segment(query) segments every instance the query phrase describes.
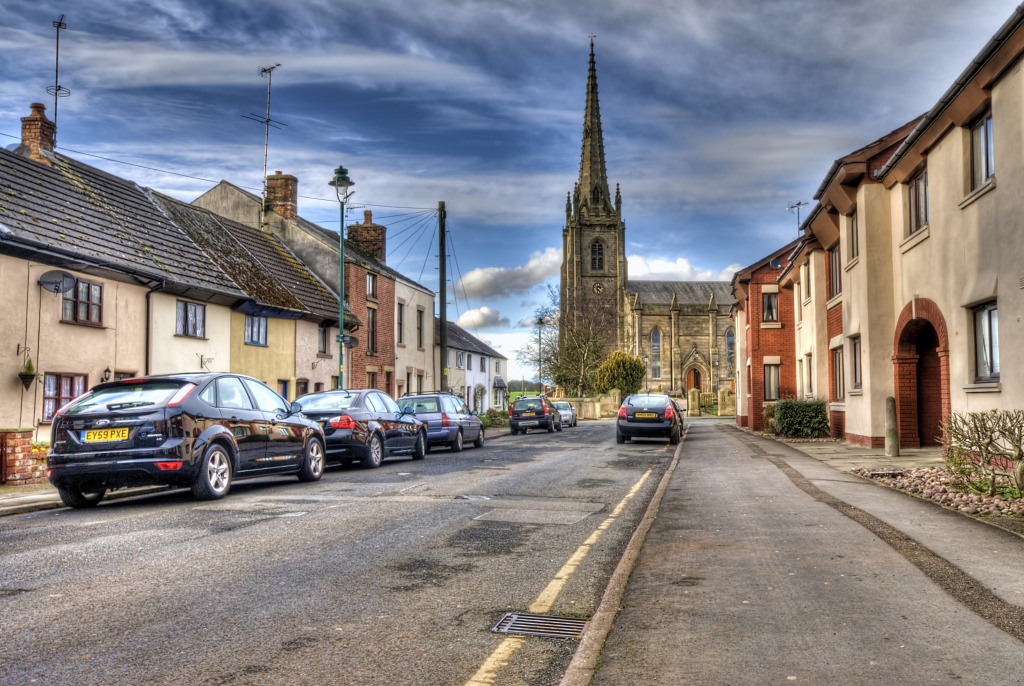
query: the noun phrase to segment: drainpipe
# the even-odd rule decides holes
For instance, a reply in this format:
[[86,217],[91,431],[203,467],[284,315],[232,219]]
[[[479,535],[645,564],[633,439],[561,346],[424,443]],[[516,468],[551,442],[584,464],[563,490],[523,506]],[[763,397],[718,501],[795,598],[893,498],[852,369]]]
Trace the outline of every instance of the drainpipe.
[[148,376],[151,372],[151,341],[152,333],[151,296],[153,292],[164,289],[166,282],[162,280],[146,291],[146,323],[145,346],[145,365],[144,374]]

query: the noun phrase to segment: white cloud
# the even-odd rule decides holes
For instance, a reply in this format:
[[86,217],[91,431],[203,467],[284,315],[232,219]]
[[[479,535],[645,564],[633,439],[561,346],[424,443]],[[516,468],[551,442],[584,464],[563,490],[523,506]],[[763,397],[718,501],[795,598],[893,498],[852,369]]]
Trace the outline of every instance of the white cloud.
[[461,327],[468,329],[474,329],[498,327],[507,328],[511,325],[509,318],[501,316],[499,311],[493,310],[486,306],[468,311],[461,315],[456,323]]
[[643,280],[702,281],[728,281],[742,266],[738,264],[732,264],[719,272],[695,267],[689,259],[682,257],[671,260],[660,258],[650,258],[639,255],[630,255],[628,259],[630,279]]
[[456,286],[458,290],[465,292],[467,298],[492,298],[524,293],[548,280],[559,273],[562,258],[561,251],[554,248],[548,248],[543,252],[534,252],[526,265],[512,268],[492,267],[474,269],[466,274]]

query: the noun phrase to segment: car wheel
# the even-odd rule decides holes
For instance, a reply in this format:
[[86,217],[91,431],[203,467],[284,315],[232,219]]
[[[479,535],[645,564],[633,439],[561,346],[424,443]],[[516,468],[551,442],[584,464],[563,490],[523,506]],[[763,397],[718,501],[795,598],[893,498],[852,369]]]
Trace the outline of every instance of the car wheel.
[[424,459],[427,451],[425,432],[421,431],[418,434],[416,442],[413,450],[412,457],[413,460],[420,460]]
[[78,486],[58,486],[57,490],[62,501],[67,506],[78,509],[95,507],[102,499],[105,493],[103,490],[99,491],[86,493]]
[[190,488],[195,499],[204,500],[211,500],[221,498],[228,493],[231,484],[232,474],[231,459],[230,455],[224,447],[218,444],[213,444],[207,448],[201,461],[200,468],[195,480]]
[[617,431],[616,432],[616,441],[618,444],[622,444],[625,442],[625,438],[621,432]]
[[516,435],[519,433],[519,429],[514,426],[510,426],[510,431],[511,435]]
[[304,459],[300,468],[298,475],[299,480],[305,482],[313,482],[319,480],[324,472],[325,462],[324,448],[318,439],[313,438],[309,441],[306,446]]
[[578,426],[578,420],[574,417],[572,424],[573,428],[574,427]]
[[376,468],[381,465],[383,458],[383,445],[378,433],[373,433],[367,446],[366,451],[361,461],[361,466],[365,468]]
[[550,433],[551,433],[555,431],[555,425],[553,420],[551,420],[548,425],[546,430]]
[[560,420],[556,426],[556,430],[559,432],[561,432],[563,430],[563,426],[561,421]]
[[671,445],[675,445],[679,443],[680,435],[678,427],[674,427],[669,437],[669,441]]
[[475,439],[473,444],[475,448],[482,448],[484,445],[485,437],[485,433],[483,427],[481,427],[477,438]]
[[459,430],[456,435],[455,439],[451,442],[450,447],[452,452],[461,452],[463,448],[463,435],[461,430]]

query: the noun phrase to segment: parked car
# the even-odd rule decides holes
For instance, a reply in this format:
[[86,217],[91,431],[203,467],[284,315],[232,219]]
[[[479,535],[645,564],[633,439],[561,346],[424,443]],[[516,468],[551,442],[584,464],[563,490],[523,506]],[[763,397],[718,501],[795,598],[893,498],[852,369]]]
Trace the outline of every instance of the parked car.
[[427,446],[442,445],[448,446],[452,452],[460,452],[467,441],[471,441],[475,447],[480,448],[484,446],[485,432],[483,424],[475,411],[471,411],[460,397],[447,392],[433,392],[417,394],[407,394],[398,399],[399,406],[405,411],[412,410],[413,414],[427,425]]
[[109,489],[149,485],[188,486],[197,499],[217,499],[227,494],[234,479],[294,472],[303,481],[317,481],[324,469],[324,435],[318,424],[291,410],[287,401],[260,381],[242,375],[218,373],[185,373],[126,379],[100,384],[60,409],[53,418],[48,458],[49,478],[65,504],[77,508],[94,507]]
[[569,401],[555,401],[552,403],[559,412],[563,425],[569,427],[573,427],[577,426],[577,417],[575,409]]
[[521,396],[516,399],[509,413],[509,417],[511,432],[514,436],[522,430],[524,434],[531,428],[543,428],[550,432],[557,431],[562,431],[562,420],[559,412],[552,403],[544,395],[539,396]]
[[330,390],[301,396],[292,405],[292,409],[319,423],[323,429],[326,440],[326,455],[328,460],[358,462],[365,468],[377,468],[386,457],[409,455],[414,460],[424,459],[426,452],[426,426],[410,412],[404,412],[389,394],[375,389]]
[[616,421],[616,440],[619,445],[634,437],[668,437],[670,444],[678,444],[683,426],[682,412],[676,403],[668,395],[645,393],[627,396],[621,404]]

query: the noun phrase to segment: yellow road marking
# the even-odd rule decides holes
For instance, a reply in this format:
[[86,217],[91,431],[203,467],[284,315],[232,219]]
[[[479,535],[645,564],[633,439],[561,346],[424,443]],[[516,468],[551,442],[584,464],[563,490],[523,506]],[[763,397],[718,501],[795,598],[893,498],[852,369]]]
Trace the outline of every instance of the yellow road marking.
[[[632,498],[637,494],[652,472],[649,468],[617,505],[609,515],[574,553],[556,574],[552,580],[528,608],[531,614],[542,614],[550,611],[557,597],[570,578],[586,557],[591,547],[597,543],[603,534],[620,515]],[[464,686],[482,686],[496,683],[498,669],[506,665],[516,650],[524,644],[524,639],[520,637],[511,637],[504,639],[473,676]]]

